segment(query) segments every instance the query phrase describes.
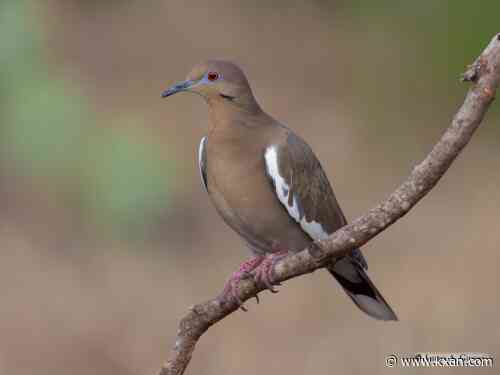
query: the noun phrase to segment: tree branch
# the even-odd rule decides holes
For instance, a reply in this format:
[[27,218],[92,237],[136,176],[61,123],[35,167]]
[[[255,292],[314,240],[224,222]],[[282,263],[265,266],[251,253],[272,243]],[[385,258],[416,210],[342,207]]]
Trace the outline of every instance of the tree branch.
[[[391,225],[404,215],[433,188],[469,141],[481,122],[494,97],[500,81],[500,34],[497,34],[482,53],[463,75],[463,81],[469,81],[474,83],[468,92],[462,105],[456,114],[450,126],[423,161],[414,168],[407,180],[392,193],[386,200],[370,210],[367,214],[338,230],[326,240],[316,242],[307,249],[287,257],[277,263],[274,268],[275,274],[275,282],[279,283],[294,277],[311,272],[345,255],[354,248],[361,246]],[[211,326],[239,308],[236,302],[228,299],[215,298],[192,307],[188,313],[181,320],[175,344],[169,359],[160,370],[159,375],[182,375],[189,363],[197,341]],[[237,293],[242,301],[255,297],[257,293],[265,289],[265,285],[258,285],[250,278],[240,282]]]

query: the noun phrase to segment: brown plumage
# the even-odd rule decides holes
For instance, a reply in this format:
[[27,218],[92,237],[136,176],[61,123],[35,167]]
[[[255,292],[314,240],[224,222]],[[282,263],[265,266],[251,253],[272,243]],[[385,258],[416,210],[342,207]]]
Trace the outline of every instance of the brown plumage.
[[[258,267],[269,269],[268,260],[275,262],[275,253],[281,254],[285,251],[297,252],[307,247],[312,241],[324,238],[347,223],[319,161],[305,141],[263,111],[255,99],[247,79],[241,69],[231,62],[212,60],[198,65],[188,74],[187,80],[174,86],[163,93],[164,98],[182,90],[196,93],[204,97],[209,106],[210,121],[207,135],[200,144],[199,164],[203,183],[215,207],[225,222],[241,236],[255,255],[256,259],[242,265],[241,274]],[[377,319],[396,320],[396,316],[365,273],[366,263],[360,250],[356,250],[329,268],[330,273],[338,280],[346,292],[361,309]],[[272,281],[264,270],[263,277],[266,284]]]

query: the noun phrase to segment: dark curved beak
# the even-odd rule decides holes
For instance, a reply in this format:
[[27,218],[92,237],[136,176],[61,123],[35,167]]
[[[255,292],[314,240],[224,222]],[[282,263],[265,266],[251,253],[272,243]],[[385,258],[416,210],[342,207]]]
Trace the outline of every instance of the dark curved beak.
[[191,80],[187,80],[187,81],[180,82],[172,86],[163,92],[162,91],[161,97],[165,98],[180,92],[188,90],[193,84],[195,82]]

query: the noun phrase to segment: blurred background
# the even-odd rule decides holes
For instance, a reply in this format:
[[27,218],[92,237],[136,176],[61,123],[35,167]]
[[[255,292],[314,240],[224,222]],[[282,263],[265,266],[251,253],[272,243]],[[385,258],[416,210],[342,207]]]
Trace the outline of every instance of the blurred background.
[[[356,218],[385,197],[402,181],[443,132],[468,89],[458,78],[498,30],[499,0],[485,0],[473,5],[468,1],[329,1],[259,0],[255,1],[129,0],[1,0],[0,5],[0,369],[0,374],[151,374],[157,370],[171,349],[179,320],[189,306],[215,296],[241,261],[250,255],[239,239],[218,217],[199,182],[196,152],[208,122],[206,106],[198,97],[182,95],[161,101],[160,92],[172,83],[184,78],[192,65],[208,58],[223,57],[242,64],[264,109],[302,135],[318,154],[348,217]],[[500,238],[500,103],[494,103],[479,131],[442,181],[409,215],[364,247],[373,279],[400,317],[400,323],[380,323],[360,313],[324,271],[286,282],[278,295],[263,294],[261,304],[248,303],[250,313],[234,313],[201,339],[188,374],[347,374],[418,373],[407,369],[385,370],[384,357],[390,353],[473,351],[500,355],[498,245]],[[481,369],[480,374],[493,374],[495,369]]]

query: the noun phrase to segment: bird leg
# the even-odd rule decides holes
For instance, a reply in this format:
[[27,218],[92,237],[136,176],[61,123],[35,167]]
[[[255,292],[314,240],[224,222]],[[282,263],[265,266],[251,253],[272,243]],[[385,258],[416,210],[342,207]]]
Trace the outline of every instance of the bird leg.
[[[238,271],[234,272],[231,277],[226,283],[220,298],[223,299],[228,298],[235,300],[243,311],[247,311],[247,310],[242,301],[236,292],[240,281],[253,276],[256,283],[265,285],[272,293],[277,293],[277,290],[273,287],[274,271],[274,265],[280,260],[288,255],[288,251],[283,250],[264,256],[254,256],[241,264]],[[259,297],[256,294],[255,298],[259,304]]]

